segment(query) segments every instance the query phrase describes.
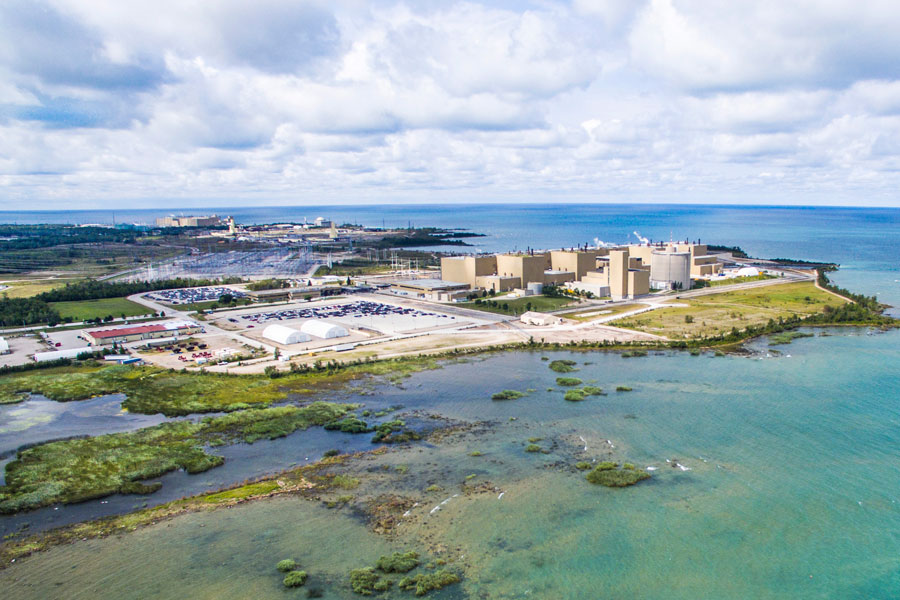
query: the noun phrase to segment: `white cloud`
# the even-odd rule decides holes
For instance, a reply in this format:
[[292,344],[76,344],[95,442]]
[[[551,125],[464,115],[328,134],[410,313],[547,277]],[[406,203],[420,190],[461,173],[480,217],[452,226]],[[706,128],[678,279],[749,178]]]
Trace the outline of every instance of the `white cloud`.
[[43,4],[11,0],[0,12],[0,180],[6,200],[69,198],[74,205],[86,198],[267,198],[273,200],[326,196],[347,201],[398,197],[522,198],[659,198],[686,202],[698,197],[757,194],[787,202],[801,189],[804,201],[850,189],[864,197],[886,197],[900,182],[900,100],[900,39],[891,33],[900,19],[900,9],[889,3],[740,1],[717,4],[695,0],[575,0],[570,4],[360,2],[227,2],[50,0]]

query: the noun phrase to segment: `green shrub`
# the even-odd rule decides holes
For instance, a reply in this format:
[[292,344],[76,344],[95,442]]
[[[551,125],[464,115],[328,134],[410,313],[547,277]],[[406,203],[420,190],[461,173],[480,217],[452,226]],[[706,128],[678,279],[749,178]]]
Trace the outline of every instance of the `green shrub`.
[[469,453],[469,456],[474,457],[478,457],[482,456],[482,452],[476,450]]
[[381,556],[376,563],[376,568],[386,573],[406,573],[419,566],[419,554],[413,551],[404,553],[396,552],[389,556]]
[[581,379],[573,377],[557,377],[556,380],[557,385],[568,387],[577,386],[582,384],[583,382]]
[[573,367],[578,363],[576,361],[570,360],[554,360],[549,364],[549,368],[555,372],[562,373],[567,373],[572,372],[578,370]]
[[592,463],[585,461],[581,461],[577,463],[576,462],[575,467],[579,470],[588,470],[592,468]]
[[337,430],[346,433],[367,433],[373,431],[373,428],[369,426],[366,422],[353,415],[349,415],[339,420],[332,421],[324,425],[324,428],[328,430]]
[[494,393],[491,397],[491,399],[496,401],[517,399],[522,397],[526,394],[515,390],[504,390],[501,392]]
[[601,462],[592,470],[586,474],[586,478],[590,483],[610,487],[624,487],[633,485],[643,480],[650,478],[650,474],[646,472],[635,469],[633,465],[628,464],[624,465],[622,469],[618,469],[616,463],[610,462]]
[[290,559],[285,559],[278,562],[276,566],[277,570],[281,572],[285,572],[293,571],[297,566],[296,560]]
[[626,351],[621,354],[622,358],[641,357],[646,357],[648,353],[644,350],[634,350],[630,351]]
[[336,449],[331,449],[324,452],[322,456],[326,458],[340,455],[340,450]]
[[795,339],[808,337],[812,337],[813,333],[809,333],[794,331],[788,331],[770,336],[769,341],[769,345],[777,345],[790,344]]
[[432,573],[420,573],[413,576],[408,576],[401,579],[398,583],[398,587],[404,590],[410,591],[414,590],[416,596],[422,596],[433,590],[437,590],[442,588],[459,582],[460,578],[456,573],[444,569],[440,569]]
[[351,587],[354,593],[365,595],[372,595],[374,591],[386,591],[390,588],[392,581],[384,578],[375,572],[374,568],[370,567],[351,570],[349,575]]
[[628,392],[632,391],[632,388],[628,386],[622,385],[620,385],[616,387],[616,391],[619,392]]
[[576,402],[585,400],[586,396],[584,391],[580,389],[573,389],[567,391],[564,396],[564,400],[571,402]]
[[331,484],[335,487],[343,489],[353,489],[359,486],[360,480],[356,478],[346,475],[340,474],[342,475],[337,475],[332,479]]
[[306,581],[307,577],[307,573],[301,570],[299,571],[291,571],[284,577],[283,582],[284,586],[289,587],[299,587],[304,585]]
[[525,447],[525,451],[531,453],[540,452],[543,450],[542,449],[539,445],[535,444],[530,444]]
[[425,490],[427,492],[439,492],[443,490],[441,486],[434,484],[428,486]]
[[594,396],[598,396],[605,395],[602,388],[595,386],[583,386],[582,391],[587,395]]
[[404,429],[406,423],[401,420],[395,420],[380,424],[375,427],[375,434],[372,439],[372,443],[400,443],[422,439],[421,436],[412,430]]

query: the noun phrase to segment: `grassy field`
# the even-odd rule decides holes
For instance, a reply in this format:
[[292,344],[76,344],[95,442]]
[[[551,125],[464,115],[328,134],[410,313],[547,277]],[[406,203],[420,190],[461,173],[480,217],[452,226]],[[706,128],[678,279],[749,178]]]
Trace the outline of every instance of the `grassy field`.
[[306,407],[285,406],[256,410],[245,410],[218,417],[209,417],[198,423],[187,421],[170,422],[136,431],[46,443],[21,451],[15,460],[6,466],[6,485],[0,487],[0,513],[13,513],[59,502],[72,503],[119,493],[147,494],[156,491],[162,485],[157,482],[148,485],[141,482],[180,468],[190,473],[199,473],[223,464],[224,458],[206,452],[202,446],[210,443],[217,445],[239,441],[251,443],[259,439],[274,439],[311,426],[320,426],[340,418],[358,405],[316,402]]
[[[600,306],[592,306],[587,309],[561,314],[558,316],[582,322],[588,322],[596,319],[607,318],[620,314],[641,308],[645,305],[634,303],[630,303],[624,305],[608,307]],[[603,312],[603,315],[597,313]]]
[[799,282],[727,292],[676,301],[690,306],[655,310],[612,322],[612,325],[663,335],[671,339],[680,339],[702,337],[730,332],[734,327],[741,331],[749,325],[758,325],[794,315],[804,316],[822,312],[825,306],[835,307],[845,303],[842,299],[818,288],[811,282]]
[[756,281],[761,281],[775,278],[775,276],[765,274],[761,274],[756,276],[747,276],[728,279],[708,281],[704,280],[695,281],[694,288],[709,287],[714,287],[739,284]]
[[148,308],[122,297],[123,298],[110,298],[78,301],[58,302],[49,303],[51,307],[55,308],[63,318],[70,317],[76,321],[82,321],[87,319],[102,318],[111,315],[117,318],[123,315],[127,317],[146,315],[155,312]]
[[10,287],[1,291],[0,294],[4,294],[11,298],[24,298],[33,296],[40,293],[64,286],[67,281],[73,281],[75,280],[56,279],[52,280],[46,279],[36,279],[30,280],[26,279],[5,280],[1,283]]
[[[488,297],[481,299],[481,303],[469,302],[462,303],[458,305],[467,308],[500,314],[515,315],[529,311],[542,312],[549,312],[561,309],[575,302],[575,299],[541,296],[532,296],[521,298],[508,298],[504,296],[498,296],[493,298]],[[499,306],[492,306],[486,303],[492,301],[496,302]],[[507,309],[502,307],[507,304]]]

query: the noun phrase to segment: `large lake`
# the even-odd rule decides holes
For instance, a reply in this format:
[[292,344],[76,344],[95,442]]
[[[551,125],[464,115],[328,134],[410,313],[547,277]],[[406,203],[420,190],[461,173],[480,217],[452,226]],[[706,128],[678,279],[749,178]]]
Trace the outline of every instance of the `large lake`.
[[[465,581],[437,597],[502,598],[895,598],[900,596],[900,469],[900,412],[896,392],[900,383],[900,332],[872,333],[864,329],[835,329],[829,335],[798,339],[772,356],[764,340],[753,343],[750,357],[693,356],[672,352],[625,360],[615,353],[517,352],[496,354],[413,375],[401,387],[379,387],[378,404],[401,404],[461,420],[487,422],[485,427],[439,443],[401,449],[359,464],[360,496],[387,490],[420,499],[393,539],[373,534],[351,508],[332,510],[313,500],[285,498],[183,517],[129,535],[57,548],[0,572],[0,582],[8,598],[282,597],[274,562],[288,555],[299,559],[326,598],[350,598],[346,571],[370,563],[389,549],[417,548],[465,569]],[[575,461],[609,459],[655,468],[652,479],[629,489],[593,487],[572,466]],[[566,403],[545,358],[577,360],[576,376],[610,393],[578,403]],[[504,492],[453,496],[470,474]],[[519,400],[494,402],[489,394],[505,388],[533,391]],[[405,472],[369,485],[366,478],[403,464]],[[548,454],[523,452],[528,438],[537,438]],[[444,489],[437,494],[423,491],[435,482]],[[614,392],[616,384],[632,386],[633,392]]]

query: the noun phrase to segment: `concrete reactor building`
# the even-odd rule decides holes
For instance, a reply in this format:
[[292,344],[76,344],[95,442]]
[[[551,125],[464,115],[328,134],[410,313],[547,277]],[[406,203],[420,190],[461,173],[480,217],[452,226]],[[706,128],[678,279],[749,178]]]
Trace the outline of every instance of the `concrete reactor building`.
[[650,257],[650,288],[660,290],[686,290],[691,288],[691,254],[687,252],[677,252],[674,247],[669,247],[663,250],[654,250]]

